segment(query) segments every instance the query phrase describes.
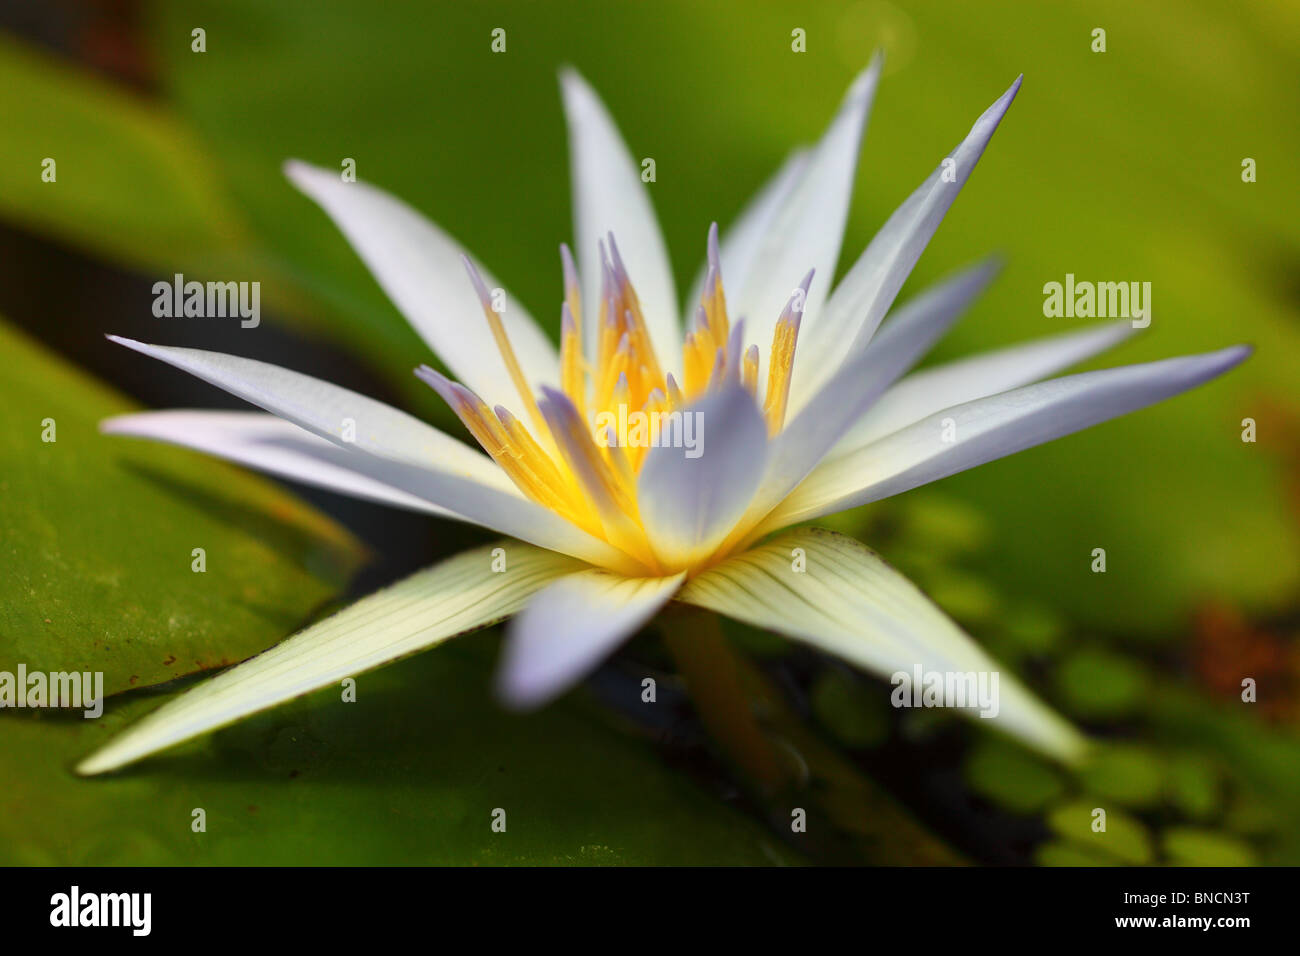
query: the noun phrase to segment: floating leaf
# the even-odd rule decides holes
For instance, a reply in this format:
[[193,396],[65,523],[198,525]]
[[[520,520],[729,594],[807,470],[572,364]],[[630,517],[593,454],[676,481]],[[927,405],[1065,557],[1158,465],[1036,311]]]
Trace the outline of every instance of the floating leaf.
[[1255,855],[1249,846],[1236,838],[1215,831],[1188,827],[1173,827],[1163,832],[1162,843],[1164,851],[1172,864],[1186,866],[1253,866],[1256,862]]
[[1220,784],[1216,770],[1211,759],[1197,754],[1187,753],[1170,759],[1167,767],[1166,790],[1168,801],[1189,819],[1203,820],[1213,815],[1220,805]]
[[1031,603],[1022,603],[1009,608],[1001,620],[1003,642],[1024,653],[1038,655],[1052,651],[1059,647],[1066,629],[1061,617],[1043,605]]
[[1277,828],[1280,821],[1277,813],[1265,802],[1257,797],[1241,794],[1233,801],[1226,814],[1224,822],[1226,827],[1237,833],[1252,837],[1269,834]]
[[1144,690],[1150,686],[1150,678],[1139,665],[1128,658],[1105,650],[1095,648],[1080,651],[1073,654],[1063,662],[1056,677],[1063,707],[1075,715],[1086,718],[1113,718],[1132,713],[1140,704]]
[[1084,847],[1091,853],[1106,854],[1120,861],[1135,865],[1145,865],[1153,860],[1152,841],[1147,829],[1141,822],[1113,808],[1101,807],[1106,813],[1106,829],[1102,832],[1093,831],[1095,803],[1073,802],[1057,808],[1048,815],[1047,821],[1052,830],[1065,840]]
[[1041,866],[1064,867],[1091,867],[1114,866],[1115,860],[1104,853],[1094,852],[1085,847],[1062,841],[1050,841],[1037,847],[1034,854],[1036,862]]
[[[112,85],[97,76],[0,34],[0,113],[5,117],[4,190],[0,192],[0,213],[38,232],[50,233],[132,266],[164,267],[197,261],[230,260],[245,233],[240,217],[221,184],[212,151],[205,149],[187,126],[164,108]],[[42,176],[46,160],[52,160],[52,182]]]
[[966,762],[965,773],[967,782],[976,792],[1005,809],[1025,814],[1037,811],[1060,798],[1064,791],[1064,781],[1054,769],[1023,748],[999,739],[989,738],[981,741]]
[[280,640],[339,592],[363,557],[360,547],[346,532],[272,483],[190,451],[100,435],[97,422],[131,406],[1,323],[0,344],[6,367],[5,401],[0,403],[0,619],[0,671],[25,664],[29,672],[102,671],[108,695],[239,661]]
[[[100,779],[74,778],[70,765],[159,703],[158,695],[132,694],[116,700],[98,722],[22,714],[0,718],[0,864],[92,865],[673,864],[737,865],[799,862],[798,853],[783,846],[757,824],[672,772],[640,744],[619,736],[564,702],[528,716],[507,715],[491,698],[492,640],[485,633],[358,677],[355,702],[344,702],[340,689],[328,689],[195,741],[136,768]],[[194,809],[204,810],[206,833],[192,830]],[[494,810],[504,810],[505,832],[493,832]]]
[[1151,807],[1159,801],[1165,782],[1162,757],[1147,748],[1125,744],[1107,744],[1094,749],[1087,764],[1080,768],[1079,777],[1087,791],[1100,797],[1136,808]]

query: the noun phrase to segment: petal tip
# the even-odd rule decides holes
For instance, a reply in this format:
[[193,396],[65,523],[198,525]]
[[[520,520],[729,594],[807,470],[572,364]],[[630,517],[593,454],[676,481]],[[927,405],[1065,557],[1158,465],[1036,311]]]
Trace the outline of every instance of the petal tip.
[[150,346],[143,342],[126,337],[114,334],[106,334],[106,338],[110,341],[135,351],[145,353],[149,352]]
[[1021,73],[1017,77],[996,103],[995,106],[1000,106],[1002,111],[1006,110],[1014,100],[1020,91],[1025,74]]
[[549,385],[543,384],[539,386],[539,390],[546,401],[563,405],[573,405],[564,392]]
[[1239,344],[1227,348],[1213,354],[1221,357],[1222,370],[1226,371],[1243,362],[1254,353],[1255,347],[1250,344]]
[[572,110],[580,109],[587,111],[600,106],[600,100],[594,88],[576,68],[566,64],[559,69],[558,74],[562,97],[566,108]]
[[517,671],[504,665],[499,668],[494,682],[493,694],[500,705],[505,709],[518,713],[522,713],[537,710],[556,696],[540,685],[530,681]]
[[281,169],[287,179],[303,192],[310,192],[311,188],[324,172],[320,168],[297,158],[288,158],[282,164]]
[[883,55],[882,51],[877,51],[868,65],[857,74],[849,87],[844,99],[844,107],[856,106],[856,108],[865,110],[873,98],[883,67]]
[[585,84],[585,81],[577,69],[571,63],[564,63],[559,66],[557,70],[557,76],[559,81],[562,85],[573,84]]
[[72,770],[75,775],[82,777],[96,776],[118,768],[122,765],[121,761],[111,759],[105,759],[104,755],[105,751],[101,749],[92,753],[73,766]]
[[510,711],[521,713],[537,710],[553,700],[569,687],[569,683],[559,680],[544,667],[539,667],[537,661],[527,661],[528,655],[520,654],[518,623],[519,618],[515,618],[507,626],[503,652],[492,681],[492,692],[499,705]]

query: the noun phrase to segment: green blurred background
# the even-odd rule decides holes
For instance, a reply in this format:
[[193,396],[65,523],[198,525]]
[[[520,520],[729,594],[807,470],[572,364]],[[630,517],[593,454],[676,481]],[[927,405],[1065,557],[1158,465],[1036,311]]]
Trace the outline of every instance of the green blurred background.
[[[767,862],[818,858],[734,787],[682,702],[666,726],[647,726],[601,701],[620,664],[531,724],[497,714],[484,693],[493,641],[467,641],[377,675],[366,724],[341,723],[321,695],[105,782],[75,782],[65,767],[121,721],[157,703],[149,687],[253,654],[338,601],[481,539],[472,531],[277,486],[188,454],[97,437],[94,422],[127,404],[225,406],[224,396],[105,345],[104,331],[233,351],[342,381],[454,427],[410,369],[430,358],[330,223],[279,172],[287,156],[332,166],[351,156],[360,176],[406,198],[477,253],[554,333],[560,289],[556,244],[570,238],[569,178],[555,70],[573,63],[603,94],[634,154],[657,161],[652,194],[682,289],[697,269],[710,220],[726,225],[794,145],[815,139],[874,48],[888,57],[864,144],[841,269],[1019,72],[1025,87],[901,296],[993,250],[1008,267],[929,361],[1059,332],[1082,321],[1044,318],[1042,284],[1065,278],[1151,282],[1153,326],[1096,366],[1253,343],[1256,355],[1225,379],[1143,412],[836,520],[916,577],[933,597],[1045,696],[1109,745],[1095,767],[1070,775],[964,723],[886,712],[884,686],[738,629],[731,634],[791,691],[794,714],[871,786],[867,798],[916,820],[926,839],[974,862],[1300,862],[1300,652],[1300,323],[1300,229],[1291,159],[1299,154],[1300,4],[1213,2],[677,2],[357,3],[350,2],[0,3],[0,312],[3,316],[0,659],[105,669],[121,696],[97,726],[29,713],[0,715],[0,858],[12,862]],[[259,279],[265,316],[256,331],[151,317],[152,283],[179,271],[196,278]],[[841,815],[852,861],[909,862],[920,852]],[[519,841],[492,845],[485,821],[507,793],[522,809]],[[187,565],[196,534],[228,556],[197,588]],[[230,819],[201,837],[189,832],[188,809],[206,799]],[[1111,838],[1100,847],[1079,822],[1094,805],[1113,809]],[[1259,704],[1239,702],[1241,676],[1259,680]],[[656,643],[642,639],[625,656],[657,662]],[[45,416],[59,420],[59,443],[38,442]],[[41,182],[42,158],[57,159],[58,182]],[[1089,571],[1095,547],[1107,549],[1107,573]],[[490,52],[492,29],[506,30],[506,53]],[[807,53],[791,52],[792,29],[806,30]],[[1240,441],[1245,417],[1257,421],[1258,442]],[[206,30],[206,53],[191,52],[193,28]],[[1241,181],[1245,157],[1257,161],[1257,182]],[[164,793],[175,825],[153,819]],[[1094,28],[1106,30],[1106,53],[1092,52]]]

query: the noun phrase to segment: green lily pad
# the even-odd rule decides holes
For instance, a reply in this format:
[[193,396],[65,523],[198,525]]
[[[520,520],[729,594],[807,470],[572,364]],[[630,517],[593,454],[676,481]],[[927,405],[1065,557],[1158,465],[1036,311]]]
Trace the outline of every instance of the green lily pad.
[[212,156],[184,124],[166,110],[50,55],[37,52],[0,33],[0,113],[5,116],[4,190],[0,192],[0,214],[38,231],[50,233],[128,265],[164,267],[221,259],[233,261],[239,241],[249,236],[222,186]]
[[1256,837],[1269,834],[1276,830],[1281,822],[1277,813],[1267,802],[1253,795],[1241,794],[1231,803],[1225,815],[1224,823],[1227,828],[1241,835]]
[[1251,866],[1257,862],[1253,850],[1245,843],[1229,835],[1210,830],[1187,827],[1176,827],[1165,830],[1162,836],[1163,849],[1171,864],[1187,866]]
[[1030,654],[1046,654],[1059,646],[1065,631],[1065,627],[1061,617],[1042,605],[1031,603],[1024,603],[1009,608],[1002,620],[1002,641],[1018,651]]
[[1084,718],[1115,718],[1132,713],[1141,703],[1144,688],[1149,687],[1150,678],[1137,663],[1126,657],[1101,649],[1079,650],[1064,661],[1057,674],[1057,683],[1063,707],[1071,713]]
[[1151,715],[1159,732],[1170,740],[1211,752],[1261,795],[1270,795],[1270,806],[1300,829],[1300,737],[1293,729],[1264,723],[1251,703],[1213,703],[1200,694],[1176,685],[1162,685],[1152,697]]
[[1159,754],[1142,747],[1125,744],[1108,744],[1094,749],[1088,762],[1079,771],[1080,781],[1088,792],[1123,805],[1136,808],[1148,808],[1159,802],[1165,785],[1163,759]]
[[[357,678],[355,703],[344,702],[342,691],[327,689],[183,746],[116,775],[91,779],[74,778],[69,766],[127,724],[172,696],[145,692],[117,697],[100,721],[27,713],[0,718],[0,863],[84,865],[651,864],[747,864],[800,862],[800,858],[756,823],[662,766],[652,753],[561,703],[538,713],[518,717],[502,711],[490,696],[493,642],[483,633]],[[194,832],[195,810],[203,810],[207,832]],[[493,831],[499,810],[504,812],[505,832]]]
[[965,771],[966,780],[973,790],[998,805],[1014,812],[1026,814],[1037,811],[1060,798],[1064,791],[1064,781],[1054,769],[1023,748],[1000,739],[990,737],[980,741],[966,762]]
[[1108,855],[1118,861],[1135,865],[1145,865],[1153,860],[1152,840],[1146,827],[1139,821],[1114,808],[1104,807],[1106,830],[1100,832],[1094,831],[1094,811],[1100,807],[1089,801],[1075,801],[1056,808],[1048,814],[1047,821],[1051,829],[1064,840],[1086,848],[1089,853]]
[[[340,592],[364,556],[360,545],[341,528],[270,482],[185,450],[100,435],[99,420],[129,410],[128,402],[83,376],[12,329],[0,324],[0,348],[6,363],[5,401],[0,404],[0,601],[0,670],[103,672],[103,692],[111,694],[242,660],[284,637]],[[204,571],[196,571],[200,548]]]
[[1091,851],[1087,848],[1071,843],[1053,840],[1045,843],[1036,848],[1034,855],[1035,860],[1040,866],[1061,867],[1106,867],[1115,865],[1115,860],[1105,854]]
[[1213,815],[1221,804],[1221,786],[1218,773],[1211,759],[1198,754],[1190,753],[1176,756],[1170,759],[1167,766],[1166,791],[1168,801],[1186,817],[1193,820],[1204,820]]

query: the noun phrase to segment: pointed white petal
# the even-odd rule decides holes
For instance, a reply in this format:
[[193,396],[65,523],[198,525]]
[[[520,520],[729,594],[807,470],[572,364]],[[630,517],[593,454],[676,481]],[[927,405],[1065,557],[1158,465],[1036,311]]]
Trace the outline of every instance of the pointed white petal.
[[[1021,77],[976,121],[967,137],[949,156],[954,165],[942,163],[930,176],[891,216],[835,289],[822,314],[800,345],[795,377],[792,383],[791,409],[799,409],[815,391],[819,375],[835,370],[848,342],[869,340],[962,187],[966,182],[1021,85]],[[951,169],[952,182],[944,181],[945,169]],[[800,368],[814,373],[800,376]]]
[[995,258],[966,268],[931,286],[892,313],[888,322],[879,334],[853,342],[844,352],[845,361],[851,360],[867,351],[901,357],[883,360],[883,367],[906,370],[916,356],[925,352],[945,333],[976,297],[982,294],[1001,268],[1001,261]]
[[267,363],[228,354],[190,348],[153,345],[110,334],[109,340],[181,369],[339,445],[372,452],[377,455],[454,471],[493,487],[508,490],[513,486],[499,468],[486,456],[408,414],[383,403],[319,379]]
[[[883,330],[868,341],[855,343],[847,350],[841,373],[824,380],[821,387],[827,395],[818,397],[818,404],[807,409],[814,414],[821,414],[814,409],[852,402],[866,411],[852,418],[845,435],[832,449],[844,446],[845,440],[878,403],[875,396],[887,395],[890,387],[943,336],[975,297],[982,293],[1000,268],[1000,262],[991,260],[968,268],[936,284],[895,311]],[[861,393],[870,394],[871,400],[864,406],[857,397]]]
[[[337,170],[320,169],[297,160],[286,163],[285,174],[335,221],[390,298],[423,339],[456,376],[490,405],[518,406],[519,396],[482,313],[480,302],[460,258],[467,252],[426,218],[396,198],[366,182],[343,182]],[[501,319],[522,369],[530,384],[558,380],[558,357],[553,345],[514,296],[506,295]],[[474,259],[489,290],[501,285]]]
[[730,384],[681,411],[679,435],[694,442],[694,448],[674,447],[661,428],[661,446],[649,449],[639,475],[637,492],[642,522],[656,554],[668,567],[684,567],[708,556],[723,539],[745,511],[761,477],[767,453],[767,426],[751,395],[740,385]]
[[[484,527],[600,565],[629,570],[636,566],[625,556],[553,512],[523,497],[491,460],[407,414],[376,401],[309,376],[250,359],[195,349],[154,346],[110,335],[111,340],[182,369],[344,448],[373,456],[366,474],[398,489],[417,496]],[[355,440],[345,439],[353,431]]]
[[283,419],[267,413],[193,410],[171,410],[114,416],[100,423],[102,433],[146,438],[205,452],[270,474],[361,499],[442,516],[456,517],[445,509],[372,478],[363,471],[370,457],[345,450]]
[[[927,368],[907,376],[887,390],[854,425],[837,446],[831,457],[839,457],[940,410],[1034,382],[1086,360],[1130,337],[1135,331],[1128,320],[1081,329]],[[893,324],[892,318],[873,342],[884,338]]]
[[576,250],[582,284],[583,325],[588,355],[594,351],[600,296],[601,265],[598,244],[612,231],[640,301],[654,349],[661,362],[674,362],[680,353],[681,340],[675,284],[665,244],[638,163],[624,143],[604,104],[586,81],[573,69],[564,69],[560,77],[569,135],[574,203]]
[[493,573],[492,546],[463,553],[368,597],[301,632],[269,650],[201,684],[144,718],[77,765],[77,772],[86,776],[113,770],[172,745],[434,645],[453,636],[493,623],[517,612],[535,592],[580,567],[577,561],[514,542],[501,542],[507,553],[507,572]]
[[[986,674],[989,688],[996,673],[997,715],[989,718],[994,726],[1055,757],[1070,761],[1080,756],[1085,744],[1078,734],[999,666],[914,586],[858,541],[819,529],[799,529],[732,557],[689,581],[678,594],[678,599],[811,644],[867,671],[888,678],[900,671],[911,677],[917,666],[925,673]],[[802,572],[792,571],[791,552],[803,548],[807,568]],[[979,709],[961,711],[977,719]]]
[[533,598],[509,627],[498,683],[499,693],[512,707],[533,707],[545,703],[580,679],[652,617],[674,595],[684,578],[684,574],[658,578],[628,578],[593,569],[574,573],[558,581]]
[[833,279],[851,199],[858,154],[867,117],[874,96],[882,62],[878,55],[851,85],[834,120],[812,152],[793,187],[787,190],[754,252],[744,285],[732,292],[732,277],[724,271],[729,313],[747,318],[750,342],[760,345],[760,382],[766,381],[767,359],[776,322],[801,277],[812,267],[818,276],[806,300],[802,329],[815,326]]
[[[734,223],[720,239],[719,246],[722,273],[726,290],[740,291],[747,285],[759,250],[772,225],[772,221],[793,187],[799,180],[807,166],[809,150],[799,149],[791,154],[777,172],[748,204]],[[707,275],[707,260],[698,272],[685,304],[684,321],[688,323],[700,301]]]
[[[1080,430],[1165,399],[1214,378],[1243,361],[1251,349],[1239,346],[1215,352],[1084,373],[1051,380],[948,408],[820,467],[764,521],[767,530],[878,500]],[[943,440],[949,431],[956,437],[952,442]]]
[[751,526],[783,501],[825,459],[878,397],[938,339],[954,320],[962,307],[988,283],[997,266],[990,263],[967,269],[907,304],[892,323],[889,333],[851,357],[820,388],[816,395],[772,441],[768,467],[743,522]]

